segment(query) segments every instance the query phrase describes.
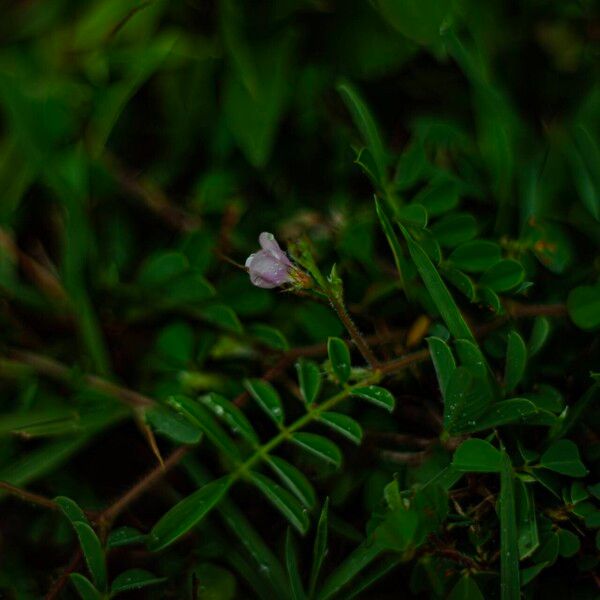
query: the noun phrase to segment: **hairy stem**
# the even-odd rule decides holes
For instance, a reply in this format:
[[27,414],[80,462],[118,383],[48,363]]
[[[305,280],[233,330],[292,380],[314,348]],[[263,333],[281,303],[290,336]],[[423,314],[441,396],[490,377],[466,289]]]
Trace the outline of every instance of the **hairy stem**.
[[349,333],[352,340],[368,364],[373,368],[377,368],[380,364],[367,342],[356,326],[342,302],[330,293],[329,298],[332,306]]

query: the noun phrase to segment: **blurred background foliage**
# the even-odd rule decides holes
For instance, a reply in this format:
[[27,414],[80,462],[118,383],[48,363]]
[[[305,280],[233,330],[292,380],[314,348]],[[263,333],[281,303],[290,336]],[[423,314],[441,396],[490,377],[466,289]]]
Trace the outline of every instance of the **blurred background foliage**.
[[[554,387],[537,391],[554,415],[583,395],[598,367],[600,198],[600,101],[599,66],[600,14],[594,1],[361,0],[284,0],[270,1],[9,0],[0,3],[0,319],[1,329],[0,480],[50,496],[68,496],[93,512],[103,509],[172,451],[173,440],[198,441],[188,423],[144,414],[146,396],[161,402],[172,395],[217,392],[231,399],[243,394],[242,377],[261,375],[286,348],[321,343],[345,331],[337,316],[321,303],[251,287],[247,275],[222,257],[243,263],[261,231],[271,231],[284,242],[309,236],[320,265],[338,264],[350,309],[365,332],[384,334],[408,327],[413,335],[380,349],[390,360],[419,345],[426,333],[444,336],[437,306],[409,263],[403,293],[373,203],[374,190],[396,216],[419,229],[418,239],[438,267],[470,323],[484,324],[511,314],[506,306],[568,305],[571,320],[539,317],[520,327],[537,359],[527,377],[530,390],[543,381]],[[247,558],[241,559],[240,542],[214,519],[196,535],[158,557],[133,546],[110,552],[111,575],[133,568],[149,569],[168,579],[138,597],[242,598],[260,596]],[[329,571],[362,539],[366,523],[395,471],[402,487],[426,480],[450,460],[441,448],[417,468],[390,462],[373,442],[350,452],[344,469],[335,475],[302,458],[321,499],[331,498]],[[77,544],[66,519],[4,495],[0,520],[0,596],[19,599],[44,597],[68,569]],[[470,583],[449,552],[442,556],[424,554],[380,581],[368,597],[445,597],[478,598]],[[362,409],[359,418],[367,431],[430,435],[421,412],[440,397],[432,368],[418,365],[394,379],[395,395],[403,400],[393,417]],[[121,524],[147,531],[168,508],[223,465],[203,444],[197,453],[123,513]],[[549,549],[534,564],[549,567],[529,588],[546,597],[594,598],[594,544],[579,563],[578,596],[570,596],[572,564]],[[282,550],[286,523],[243,490],[232,495],[274,552]],[[596,476],[598,465],[597,409],[588,413],[581,451]],[[508,330],[498,329],[484,340],[491,361],[505,357]],[[145,395],[122,404],[113,390],[85,378],[88,372]],[[497,579],[485,571],[480,582],[486,598],[496,597]],[[246,414],[261,433],[268,430],[254,407]],[[74,597],[74,587],[61,585],[55,597]],[[374,118],[360,123],[362,101]],[[475,549],[491,542],[470,539]],[[310,560],[312,540],[301,553]],[[78,557],[74,571],[85,572]]]

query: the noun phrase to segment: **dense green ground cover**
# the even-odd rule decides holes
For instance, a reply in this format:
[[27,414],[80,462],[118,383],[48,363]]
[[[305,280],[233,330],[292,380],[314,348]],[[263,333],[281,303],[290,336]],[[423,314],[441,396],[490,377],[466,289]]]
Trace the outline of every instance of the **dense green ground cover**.
[[[457,600],[599,597],[600,461],[599,423],[600,233],[600,14],[594,1],[492,0],[293,0],[251,1],[30,0],[0,4],[0,598],[125,598],[217,599],[442,598]],[[255,286],[242,265],[271,231],[294,264],[267,238],[249,266]]]

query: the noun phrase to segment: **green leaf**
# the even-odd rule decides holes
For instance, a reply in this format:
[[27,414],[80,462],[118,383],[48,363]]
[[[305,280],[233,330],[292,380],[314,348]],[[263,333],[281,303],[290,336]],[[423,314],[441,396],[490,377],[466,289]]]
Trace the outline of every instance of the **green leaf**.
[[453,588],[446,600],[485,600],[479,588],[473,578],[468,575],[464,575]]
[[353,551],[347,558],[342,561],[324,583],[317,596],[317,600],[328,600],[340,591],[343,587],[347,585],[362,571],[378,557],[384,550],[383,546],[372,541],[372,539],[364,542]]
[[119,547],[132,544],[145,542],[147,538],[147,535],[132,527],[127,526],[123,526],[111,531],[107,540],[107,548]]
[[600,283],[592,286],[581,286],[574,289],[570,293],[567,300],[567,308],[572,321],[580,328],[586,330],[593,330],[600,325]]
[[308,531],[310,523],[308,516],[305,509],[296,499],[293,495],[267,477],[254,471],[250,473],[250,480],[282,514],[299,533],[304,534]]
[[349,416],[345,414],[330,411],[326,411],[319,414],[319,421],[325,424],[345,437],[354,443],[360,445],[363,434],[362,428],[359,423]]
[[581,461],[577,446],[570,440],[563,439],[555,442],[543,453],[540,462],[541,466],[564,475],[575,477],[582,477],[587,475],[588,471]]
[[520,575],[520,580],[523,587],[527,585],[536,578],[538,574],[550,565],[546,561],[541,563],[521,570]]
[[492,400],[487,382],[483,378],[474,376],[468,368],[458,366],[452,373],[447,384],[444,408],[444,426],[448,432],[459,433],[467,429],[478,425],[478,420],[486,411]]
[[247,329],[249,334],[264,345],[275,350],[286,351],[289,349],[289,343],[283,334],[280,330],[270,326],[256,323],[251,325]]
[[454,247],[470,240],[477,234],[477,226],[475,218],[471,214],[465,213],[451,214],[440,219],[431,226],[431,230],[439,244],[446,247]]
[[428,215],[426,209],[421,204],[415,203],[411,203],[411,204],[399,207],[396,212],[396,219],[400,222],[409,227],[414,227],[423,229],[427,226],[428,220]]
[[77,522],[83,522],[89,524],[88,520],[83,511],[74,501],[67,497],[59,496],[54,499],[54,502],[60,507],[63,512],[72,523]]
[[157,405],[144,412],[144,417],[146,421],[156,432],[161,434],[180,444],[197,444],[200,440],[202,436],[202,430],[191,423],[184,417],[164,407]]
[[420,44],[432,44],[441,39],[440,31],[445,20],[451,12],[452,4],[450,0],[404,0],[400,2],[393,0],[375,0],[374,5],[380,12],[383,18],[402,34],[411,40]]
[[107,576],[104,552],[99,539],[93,529],[87,523],[80,521],[74,521],[72,524],[76,532],[89,570],[96,587],[102,591],[106,589],[107,585]]
[[539,547],[539,536],[535,502],[531,485],[525,483],[517,477],[514,481],[515,485],[515,502],[517,510],[517,522],[519,553],[520,560],[530,557]]
[[303,398],[307,404],[311,404],[317,400],[321,388],[322,378],[319,367],[315,362],[301,357],[296,364],[296,368],[298,376],[300,390]]
[[227,456],[234,460],[240,460],[240,452],[237,446],[229,436],[212,416],[210,412],[199,402],[182,395],[169,396],[168,402],[172,407],[186,417],[192,424],[201,429],[207,438],[221,451]]
[[484,440],[474,438],[465,441],[456,449],[453,459],[452,466],[459,471],[468,472],[482,472],[487,473],[496,472],[500,472],[502,461],[502,453],[488,442]]
[[499,512],[500,516],[500,551],[501,573],[501,600],[520,600],[520,588],[519,553],[516,518],[514,484],[512,464],[506,452],[502,451],[500,482]]
[[407,242],[410,254],[424,283],[441,315],[452,335],[459,338],[474,340],[473,335],[439,274],[428,256],[418,243],[414,241],[408,232],[400,224],[399,226]]
[[193,330],[187,323],[181,322],[176,322],[164,328],[160,331],[155,344],[157,352],[171,364],[181,367],[186,365],[193,359],[193,355],[195,343],[195,338]]
[[305,475],[294,466],[282,458],[275,456],[269,456],[266,460],[273,471],[276,473],[280,480],[307,508],[312,509],[316,503],[316,494],[312,485]]
[[471,423],[461,425],[461,431],[465,433],[470,432],[481,431],[504,425],[526,421],[529,416],[534,415],[539,412],[537,407],[530,400],[522,398],[515,398],[494,403]]
[[383,408],[391,412],[394,410],[395,404],[395,400],[392,394],[387,389],[373,385],[368,386],[353,388],[351,393],[352,395],[363,399],[381,408]]
[[575,184],[582,202],[597,221],[600,221],[600,149],[591,132],[585,126],[577,125],[572,131],[573,143],[567,147],[568,155],[570,159]]
[[452,373],[456,367],[455,359],[450,348],[447,343],[440,338],[436,337],[428,337],[427,342],[429,347],[430,355],[432,359],[442,394],[445,397],[447,386]]
[[307,597],[303,588],[298,564],[297,551],[294,543],[292,531],[288,528],[286,535],[285,553],[286,559],[286,564],[290,586],[292,600],[302,600]]
[[165,582],[166,578],[157,576],[147,570],[135,568],[121,573],[114,579],[111,585],[111,595],[123,592],[137,590],[153,585],[159,584]]
[[[202,562],[194,570],[195,578],[198,584],[198,595],[193,597],[193,600],[233,600],[239,597],[236,592],[237,584],[236,578],[229,570],[212,563]],[[252,585],[256,582],[247,576],[245,569],[239,568],[242,564],[238,558],[240,556],[236,550],[232,548],[224,558]],[[256,590],[260,589],[261,593],[259,597],[264,598],[269,594],[273,593],[272,588],[264,586],[261,580]],[[257,570],[251,574],[255,577],[260,577]],[[249,570],[251,565],[246,565]]]
[[226,476],[205,485],[176,504],[156,523],[150,532],[147,545],[150,551],[156,552],[170,545],[197,525],[219,502],[226,494],[232,483],[231,479]]
[[[490,268],[501,260],[501,255],[500,246],[493,242],[478,240],[474,240],[463,244],[457,247],[449,256],[448,261],[458,268],[468,272],[478,272],[485,271]],[[456,336],[460,338],[465,336]]]
[[341,467],[342,459],[342,454],[338,446],[323,436],[311,433],[303,432],[293,433],[290,440],[304,450],[314,455],[337,468]]
[[72,573],[68,576],[71,582],[79,594],[82,600],[100,600],[103,598],[101,594],[86,577],[78,573]]
[[519,333],[512,329],[508,335],[506,362],[504,378],[504,384],[506,392],[510,392],[514,390],[521,380],[524,374],[527,362],[527,349],[525,343]]
[[572,261],[574,253],[571,242],[564,228],[557,223],[553,222],[546,222],[537,218],[534,220],[531,219],[527,222],[523,237],[523,242],[532,248],[533,253],[536,257],[546,268],[555,273],[563,273]]
[[169,251],[167,252],[158,252],[146,260],[139,273],[137,279],[138,284],[147,287],[153,287],[160,286],[167,283],[175,277],[182,274],[190,267],[186,257],[182,254],[178,252]]
[[70,521],[77,535],[89,570],[96,587],[102,591],[106,590],[107,582],[107,576],[104,552],[99,539],[94,531],[91,527],[81,508],[72,500],[63,496],[58,496],[55,501]]
[[480,286],[478,290],[478,299],[481,304],[490,310],[494,313],[499,314],[503,314],[504,310],[498,294],[491,289],[484,286]]
[[560,543],[558,534],[554,531],[547,531],[542,543],[540,547],[533,556],[533,561],[537,563],[544,563],[549,566],[555,563],[559,554],[559,547]]
[[211,410],[214,414],[228,425],[234,434],[239,434],[251,444],[255,445],[259,443],[259,439],[254,429],[246,417],[239,408],[226,398],[218,394],[213,392],[199,397],[199,401]]
[[281,425],[284,421],[284,413],[282,404],[279,395],[272,385],[266,381],[258,379],[246,379],[244,382],[246,389],[249,393],[256,401],[263,410],[276,424]]
[[374,174],[379,185],[384,185],[387,179],[387,156],[376,124],[366,105],[354,87],[345,81],[337,85],[337,89],[352,115],[354,122],[360,133],[373,159],[374,165],[376,171]]
[[[228,63],[238,67],[229,69],[224,78],[221,95],[222,113],[227,127],[249,162],[255,167],[264,167],[269,160],[277,132],[278,126],[287,104],[293,71],[292,56],[296,38],[290,30],[266,41],[255,41],[250,47],[231,24],[235,20],[241,20],[241,15],[232,15],[228,12],[227,17],[222,19],[226,46],[236,59]],[[239,52],[240,47],[244,47],[244,53]]]
[[313,598],[320,571],[327,553],[328,541],[328,521],[329,499],[328,496],[323,505],[319,519],[314,543],[312,564],[310,573],[309,596]]
[[579,551],[581,544],[577,535],[565,529],[558,529],[559,545],[559,555],[565,558],[570,558],[576,555]]
[[[224,497],[217,506],[216,510],[231,533],[240,543],[253,562],[253,566],[258,573],[261,580],[267,583],[275,597],[283,597],[287,588],[287,584],[283,568],[263,538],[259,534],[245,515],[230,498]],[[204,485],[212,480],[212,476],[197,459],[189,454],[183,459],[182,463],[194,484],[199,487]]]
[[441,265],[440,270],[444,278],[473,303],[477,300],[477,290],[472,279],[460,270],[451,266]]
[[530,338],[528,344],[528,352],[531,357],[538,353],[545,344],[548,339],[550,332],[550,322],[548,318],[541,316],[535,318],[532,329]]
[[396,268],[400,281],[400,285],[407,295],[410,298],[410,293],[405,281],[406,267],[406,260],[401,246],[392,224],[389,219],[381,202],[375,197],[376,211],[381,225],[393,255]]
[[480,280],[480,284],[488,287],[496,292],[505,292],[513,289],[520,285],[525,280],[525,272],[523,266],[518,262],[512,259],[504,259],[492,265],[489,269],[485,271]]
[[346,344],[341,338],[331,337],[328,340],[328,354],[332,369],[336,377],[341,384],[346,383],[351,373],[351,362],[349,349]]
[[197,315],[209,323],[235,333],[243,333],[243,328],[236,313],[229,306],[222,304],[212,304],[201,308],[197,310]]

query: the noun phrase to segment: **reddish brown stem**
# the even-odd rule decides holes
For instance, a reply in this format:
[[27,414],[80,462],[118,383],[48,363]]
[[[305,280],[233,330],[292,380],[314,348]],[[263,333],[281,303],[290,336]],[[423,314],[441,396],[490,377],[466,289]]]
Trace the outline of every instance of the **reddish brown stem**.
[[36,494],[20,488],[9,483],[8,482],[0,481],[0,489],[5,491],[10,494],[21,499],[23,501],[54,510],[58,510],[59,506],[52,500],[43,496]]
[[164,462],[164,464],[157,466],[148,473],[138,482],[99,515],[97,520],[104,528],[108,527],[125,509],[164,477],[172,468],[176,466],[187,453],[191,447],[183,446],[176,449]]

